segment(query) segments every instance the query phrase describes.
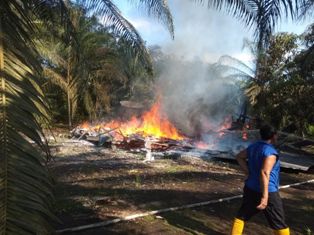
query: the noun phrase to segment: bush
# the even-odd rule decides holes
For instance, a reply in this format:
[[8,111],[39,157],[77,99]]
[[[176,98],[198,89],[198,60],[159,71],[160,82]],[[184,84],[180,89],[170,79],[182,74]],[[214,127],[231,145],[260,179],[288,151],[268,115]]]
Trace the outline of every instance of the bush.
[[310,137],[314,137],[314,125],[309,124],[307,127],[307,135],[312,136]]

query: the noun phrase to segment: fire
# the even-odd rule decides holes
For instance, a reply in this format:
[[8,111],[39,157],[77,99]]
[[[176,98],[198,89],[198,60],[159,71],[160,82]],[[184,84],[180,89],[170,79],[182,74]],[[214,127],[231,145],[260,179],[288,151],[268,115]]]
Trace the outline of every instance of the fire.
[[232,121],[232,117],[230,116],[226,116],[228,117],[225,117],[223,122],[221,124],[217,131],[218,132],[223,132],[225,130],[230,128],[231,126]]
[[164,137],[179,140],[185,138],[179,134],[177,130],[166,118],[161,115],[160,110],[160,102],[157,102],[156,104],[152,106],[151,110],[143,114],[143,122],[139,130],[143,132],[144,134],[159,137]]
[[[100,133],[104,133],[107,131],[113,131],[109,134],[113,135],[116,140],[121,140],[126,137],[136,134],[145,137],[166,138],[175,140],[179,140],[188,139],[188,138],[181,134],[179,132],[176,128],[167,118],[161,111],[161,104],[159,98],[156,103],[146,112],[140,117],[133,116],[130,120],[122,122],[123,121],[114,120],[96,125],[90,125],[86,122],[79,126],[83,129],[87,129],[94,132]],[[209,131],[204,130],[205,136],[207,132],[212,134],[218,139],[223,138],[223,135],[225,135],[225,130],[231,127],[231,117],[227,116],[217,127],[208,121],[206,123],[206,129]],[[211,142],[199,140],[199,142],[194,142],[194,144],[197,148],[204,149],[208,149],[213,147],[216,144]]]
[[214,143],[208,143],[201,141],[197,141],[199,142],[195,142],[194,145],[196,148],[204,150],[212,149],[215,145]]
[[[117,128],[123,136],[128,136],[134,134],[140,134],[145,137],[148,136],[153,136],[157,138],[167,138],[177,140],[181,140],[185,138],[182,134],[181,136],[178,131],[174,126],[161,112],[161,105],[159,99],[151,108],[151,109],[143,114],[141,118],[136,118],[134,115],[129,121],[123,122],[116,121],[114,120],[108,123],[103,124],[92,127],[93,130],[96,130],[100,128],[109,129],[113,129]],[[82,128],[86,127],[86,123],[81,125]]]
[[249,125],[245,125],[242,130],[242,139],[246,141],[248,140],[248,129],[251,127]]

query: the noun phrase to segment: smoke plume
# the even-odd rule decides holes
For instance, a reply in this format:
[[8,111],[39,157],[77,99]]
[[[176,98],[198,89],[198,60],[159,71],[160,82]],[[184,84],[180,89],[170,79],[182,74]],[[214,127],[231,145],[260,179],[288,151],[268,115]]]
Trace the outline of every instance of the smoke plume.
[[219,57],[225,54],[234,55],[234,42],[243,41],[243,34],[233,29],[243,28],[237,20],[218,12],[212,10],[208,10],[206,6],[201,6],[196,4],[191,1],[174,0],[170,2],[171,8],[176,7],[174,17],[176,29],[175,41],[162,45],[163,57],[158,59],[156,63],[158,78],[158,82],[163,104],[164,110],[173,123],[185,133],[192,136],[198,136],[202,133],[218,130],[225,119],[237,114],[241,105],[241,92],[235,80],[223,77],[214,61],[217,61]]

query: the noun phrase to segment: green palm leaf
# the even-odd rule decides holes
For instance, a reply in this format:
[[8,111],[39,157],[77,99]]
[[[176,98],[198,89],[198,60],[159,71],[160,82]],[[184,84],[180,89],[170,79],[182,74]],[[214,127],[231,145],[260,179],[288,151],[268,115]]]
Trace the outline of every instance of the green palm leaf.
[[148,14],[152,15],[163,22],[163,23],[168,29],[173,39],[174,37],[174,28],[172,16],[169,7],[167,3],[167,0],[131,0],[131,1],[136,3],[141,7],[142,7],[147,10]]
[[[193,0],[193,1],[202,3],[207,2],[208,6],[220,10],[224,10],[241,20],[248,26],[253,28],[255,33],[255,37],[258,43],[258,48],[261,49],[267,47],[271,36],[274,31],[275,27],[278,23],[283,17],[289,17],[296,18],[298,14],[298,10],[304,5],[304,0],[297,0],[299,1],[291,0],[206,0]],[[307,0],[310,2],[314,0]]]
[[234,1],[228,0],[191,0],[198,3],[202,3],[207,2],[207,6],[210,8],[214,8],[214,9],[226,11],[226,12],[235,17],[244,21],[246,25],[250,26],[254,24],[254,16],[252,13],[252,6],[250,5],[250,1],[242,0],[232,0]]
[[44,75],[49,78],[51,82],[58,86],[66,93],[68,89],[68,85],[65,80],[64,77],[59,74],[51,69],[52,68],[44,68]]
[[[114,5],[112,1],[108,0],[81,0],[77,2],[85,5],[92,13],[97,15],[101,17],[105,25],[111,29],[112,33],[118,37],[129,46],[125,48],[127,53],[129,53],[134,57],[138,57],[140,62],[148,68],[152,70],[152,64],[150,56],[146,48],[143,40],[133,25],[126,19],[122,15],[118,8]],[[136,1],[143,6],[145,6],[149,14],[152,14],[156,16],[160,19],[167,25],[170,32],[173,38],[173,24],[171,15],[168,7],[166,1],[156,0],[140,0]]]
[[36,119],[40,117],[45,119],[47,113],[43,95],[39,85],[41,83],[36,74],[41,71],[36,59],[36,52],[32,48],[33,43],[30,39],[30,35],[35,29],[31,22],[29,5],[19,1],[1,1],[0,6],[1,11],[0,26],[0,143],[0,234],[47,234],[49,230],[49,221],[53,216],[50,211],[53,200],[51,189],[51,180],[45,168],[45,158],[41,151],[49,152],[44,142],[40,126]]
[[235,75],[235,77],[242,77],[242,76],[246,78],[254,79],[255,71],[247,65],[241,61],[233,57],[226,55],[219,57],[219,59],[216,68],[220,70],[220,72],[225,73],[231,75]]

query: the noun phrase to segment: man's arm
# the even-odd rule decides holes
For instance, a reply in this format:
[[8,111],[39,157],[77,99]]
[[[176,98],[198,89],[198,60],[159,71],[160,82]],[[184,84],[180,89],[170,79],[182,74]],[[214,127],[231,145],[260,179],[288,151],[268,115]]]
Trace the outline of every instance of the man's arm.
[[257,208],[258,209],[262,210],[266,208],[268,203],[268,187],[269,183],[270,173],[276,161],[276,156],[274,155],[272,155],[265,158],[263,164],[260,174],[261,189],[262,195],[261,201]]
[[249,172],[246,160],[247,160],[247,150],[245,149],[243,150],[239,153],[236,155],[236,159],[242,170],[245,173],[246,177],[249,173]]

